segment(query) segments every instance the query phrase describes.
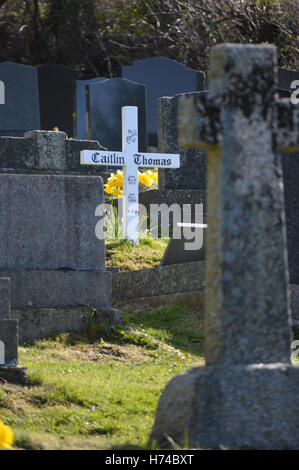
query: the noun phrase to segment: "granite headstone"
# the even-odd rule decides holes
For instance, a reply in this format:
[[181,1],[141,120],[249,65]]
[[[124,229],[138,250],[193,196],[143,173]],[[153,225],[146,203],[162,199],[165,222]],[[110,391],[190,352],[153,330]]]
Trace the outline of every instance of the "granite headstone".
[[147,85],[147,100],[148,142],[150,146],[157,147],[157,101],[160,97],[167,96],[173,96],[177,94],[204,90],[204,74],[195,70],[189,69],[185,65],[165,57],[153,57],[137,61],[132,64],[121,67],[121,77],[136,82]]
[[89,105],[89,115],[90,137],[94,140],[98,140],[105,147],[111,150],[122,151],[122,131],[121,108],[125,106],[138,106],[138,127],[139,151],[143,152],[147,152],[147,131],[146,108],[146,86],[131,81],[119,78],[115,78],[88,85]]
[[74,124],[74,134],[77,139],[87,139],[88,135],[88,122],[87,118],[88,110],[87,101],[88,85],[98,83],[108,79],[106,78],[97,77],[92,79],[86,80],[77,80],[74,84],[75,103]]
[[24,136],[25,131],[40,129],[39,101],[38,90],[37,71],[35,67],[9,62],[0,62],[0,103],[0,135],[3,136]]
[[79,72],[62,65],[48,64],[37,65],[38,78],[41,128],[50,131],[57,126],[59,130],[65,132],[69,137],[73,137],[73,115],[74,109],[73,82],[79,79]]

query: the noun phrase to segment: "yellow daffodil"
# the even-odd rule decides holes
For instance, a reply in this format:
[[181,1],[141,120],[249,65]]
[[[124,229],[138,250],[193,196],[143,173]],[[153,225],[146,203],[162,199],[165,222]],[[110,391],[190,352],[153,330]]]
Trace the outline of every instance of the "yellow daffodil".
[[5,450],[6,450],[10,449],[13,443],[13,432],[12,430],[9,426],[5,425],[0,419],[0,449]]
[[[104,187],[105,192],[110,195],[117,198],[122,196],[123,182],[123,173],[121,170],[117,170],[117,173],[111,173],[110,177],[108,178],[107,182]],[[142,186],[148,187],[152,186],[158,179],[157,171],[156,173],[151,170],[144,172],[138,172],[138,178],[139,184],[144,185]]]

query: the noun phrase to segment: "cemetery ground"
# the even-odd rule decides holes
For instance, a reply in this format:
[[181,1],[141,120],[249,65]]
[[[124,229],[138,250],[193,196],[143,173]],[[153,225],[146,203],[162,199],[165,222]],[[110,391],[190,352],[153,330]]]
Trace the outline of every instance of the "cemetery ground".
[[47,340],[41,340],[30,346],[19,347],[20,363],[28,367],[30,385],[25,387],[8,384],[0,384],[0,415],[4,422],[11,426],[15,435],[14,449],[138,449],[146,448],[153,422],[158,400],[168,381],[177,374],[193,366],[203,364],[202,351],[203,329],[202,314],[186,305],[176,306],[165,306],[153,309],[148,306],[138,307],[126,304],[122,306],[125,315],[124,324],[112,330],[93,321],[91,312],[84,331],[80,334],[63,334]]

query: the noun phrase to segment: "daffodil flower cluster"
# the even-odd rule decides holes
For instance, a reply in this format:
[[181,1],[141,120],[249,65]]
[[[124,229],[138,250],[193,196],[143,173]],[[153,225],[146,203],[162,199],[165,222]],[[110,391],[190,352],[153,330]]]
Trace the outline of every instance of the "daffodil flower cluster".
[[13,433],[11,428],[3,423],[1,419],[0,420],[0,450],[6,450],[10,449],[13,443]]
[[[123,171],[117,169],[117,173],[112,173],[108,179],[104,189],[106,193],[116,198],[121,197],[123,188]],[[138,183],[144,186],[147,187],[153,186],[156,181],[157,183],[158,177],[157,172],[151,171],[153,170],[149,170],[145,172],[138,172]]]

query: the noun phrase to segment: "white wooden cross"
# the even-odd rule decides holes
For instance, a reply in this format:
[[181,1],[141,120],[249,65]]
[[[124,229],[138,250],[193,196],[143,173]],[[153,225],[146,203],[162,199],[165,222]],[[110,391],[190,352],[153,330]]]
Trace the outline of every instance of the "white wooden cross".
[[138,167],[145,167],[174,168],[179,168],[180,164],[180,154],[138,153],[138,108],[134,106],[126,106],[122,108],[122,152],[116,151],[102,151],[84,150],[80,152],[81,162],[82,165],[98,165],[121,166],[123,169],[123,195],[124,237],[133,243],[138,243],[139,239],[138,218],[139,214],[138,205]]

